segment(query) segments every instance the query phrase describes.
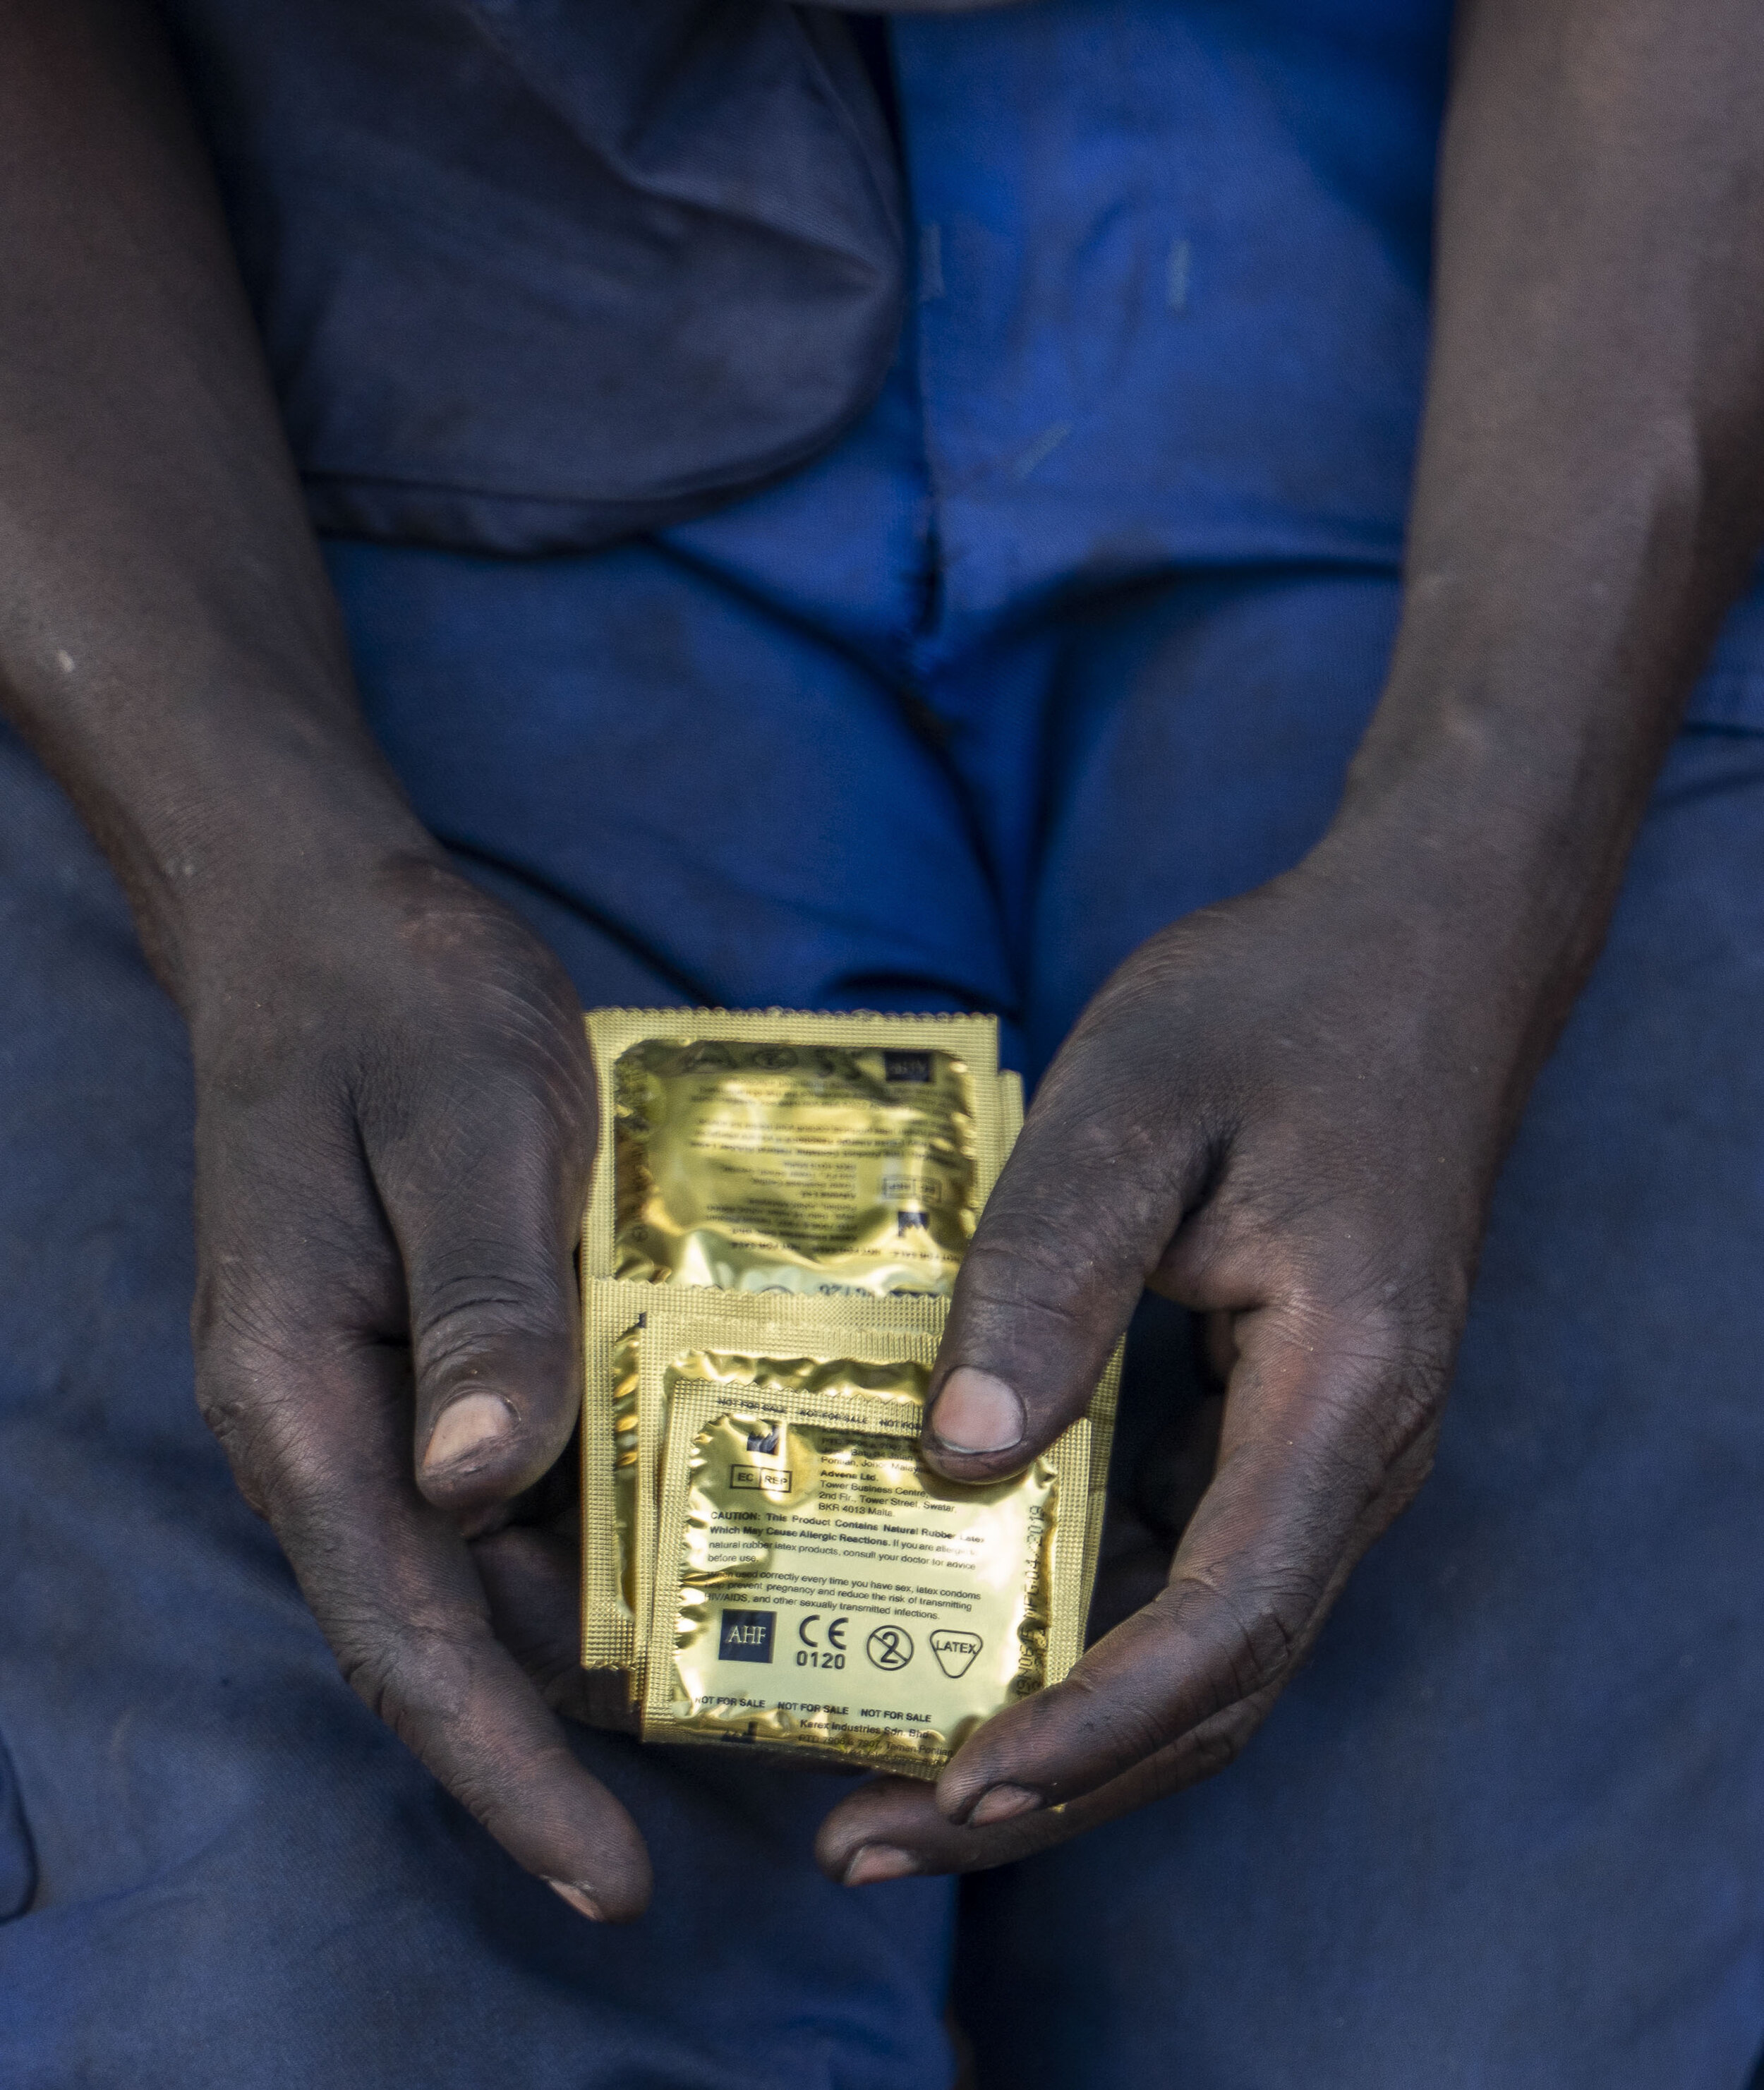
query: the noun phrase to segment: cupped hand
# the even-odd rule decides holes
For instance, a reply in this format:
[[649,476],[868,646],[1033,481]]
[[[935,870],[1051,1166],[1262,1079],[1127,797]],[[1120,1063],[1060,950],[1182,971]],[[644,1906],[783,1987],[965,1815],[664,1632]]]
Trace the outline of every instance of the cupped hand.
[[498,1636],[467,1537],[500,1523],[505,1506],[554,1465],[574,1429],[581,1383],[573,1258],[594,1142],[594,1088],[576,998],[555,958],[505,910],[419,848],[338,872],[312,869],[285,905],[253,895],[190,942],[183,990],[196,1065],[198,1285],[194,1325],[199,1400],[249,1501],[270,1520],[348,1682],[516,1858],[589,1915],[622,1920],[648,1901],[650,1869],[640,1838],[617,1803],[577,1764],[538,1689]]
[[1241,1749],[1305,1657],[1355,1563],[1414,1496],[1430,1467],[1494,1174],[1554,1017],[1478,896],[1418,892],[1399,859],[1356,842],[1328,846],[1270,887],[1179,922],[1135,951],[1096,996],[1050,1069],[965,1262],[934,1381],[925,1455],[950,1477],[983,1481],[1022,1468],[1079,1413],[1145,1285],[1201,1314],[1226,1387],[1214,1467],[1154,1598],[1090,1649],[1067,1680],[998,1714],[967,1740],[934,1787],[882,1780],[855,1792],[828,1817],[820,1842],[824,1867],[854,1883],[919,1872],[970,1870],[1028,1852],[1219,1770]]

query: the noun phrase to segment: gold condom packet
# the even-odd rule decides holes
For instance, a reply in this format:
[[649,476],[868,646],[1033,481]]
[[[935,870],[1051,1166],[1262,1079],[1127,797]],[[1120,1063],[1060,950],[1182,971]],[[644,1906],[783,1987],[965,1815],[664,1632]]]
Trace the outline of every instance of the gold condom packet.
[[639,1336],[643,1322],[640,1312],[606,1347],[613,1445],[609,1527],[615,1547],[614,1584],[609,1595],[617,1625],[614,1639],[600,1654],[608,1666],[627,1666],[635,1644],[635,1624],[640,1598],[635,1541],[637,1523]]
[[586,1019],[600,1093],[600,1140],[584,1232],[585,1276],[747,1291],[857,1296],[947,1296],[1003,1159],[1009,1094],[998,1077],[995,1018],[751,1011],[604,1009]]
[[[638,1339],[658,1296],[646,1286],[614,1281],[589,1284],[587,1292],[587,1401],[583,1437],[583,1666],[626,1671],[633,1702],[640,1698],[657,1524],[656,1487],[667,1423],[666,1383],[652,1374],[648,1404],[643,1401]],[[714,1295],[714,1308],[701,1290],[681,1305],[710,1308],[712,1327],[737,1344],[788,1344],[798,1335],[811,1341],[853,1323],[852,1302],[772,1295]],[[1111,1354],[1086,1412],[1090,1426],[1079,1613],[1087,1618],[1097,1570],[1125,1344]],[[867,1324],[940,1338],[947,1310],[942,1302],[906,1300],[858,1304]]]
[[[643,1283],[587,1278],[584,1280],[585,1408],[581,1444],[583,1494],[583,1665],[627,1672],[635,1698],[646,1640],[649,1570],[653,1558],[639,1546],[639,1523],[652,1536],[652,1490],[666,1417],[655,1415],[640,1453],[636,1337],[652,1297]],[[1003,1155],[1007,1155],[1023,1120],[1023,1084],[1016,1073],[1003,1069],[996,1077]],[[735,1324],[743,1333],[783,1311],[777,1294],[733,1294],[748,1303],[731,1309]],[[1092,1417],[1106,1426],[1092,1432],[1093,1455],[1106,1464],[1112,1421],[1112,1378],[1106,1375]],[[940,1329],[942,1317],[912,1310],[884,1316],[885,1325]],[[1086,1591],[1095,1569],[1095,1544],[1086,1552]],[[1095,1524],[1099,1537],[1101,1494],[1097,1492]],[[645,1477],[639,1499],[639,1465]]]
[[[658,1472],[667,1417],[665,1394],[640,1398],[638,1335],[647,1310],[682,1284],[730,1309],[737,1344],[781,1314],[806,1317],[812,1331],[852,1319],[940,1332],[946,1298],[977,1214],[1023,1120],[1022,1081],[996,1066],[996,1024],[992,1018],[680,1010],[593,1011],[587,1021],[600,1081],[603,1137],[583,1242],[586,1394],[583,1434],[583,1664],[623,1672],[634,1703],[641,1700],[655,1563]],[[1119,1357],[1094,1400],[1081,1615],[1095,1577]],[[659,1244],[647,1232],[657,1210],[665,1221]]]
[[664,1344],[682,1328],[690,1340],[738,1351],[813,1349],[855,1327],[888,1341],[910,1339],[935,1350],[948,1314],[946,1301],[912,1297],[883,1300],[775,1293],[730,1293],[703,1288],[660,1287],[626,1280],[590,1280],[585,1288],[586,1400],[582,1438],[582,1665],[627,1671],[634,1703],[640,1696],[658,1523],[658,1487],[667,1423],[668,1383],[660,1370],[641,1368],[652,1325]]
[[[987,1487],[965,1487],[936,1475],[919,1457],[918,1437],[935,1340],[852,1328],[813,1355],[758,1355],[684,1347],[680,1331],[658,1343],[652,1325],[640,1339],[645,1365],[667,1382],[669,1418],[643,1718],[645,1740],[757,1746],[801,1761],[857,1765],[930,1778],[986,1718],[1066,1675],[1078,1653],[1090,1425],[1082,1419],[1024,1473]],[[1078,1506],[1078,1519],[1062,1524],[1061,1500]]]
[[947,1296],[972,1234],[982,1199],[976,1078],[961,1056],[944,1050],[648,1039],[626,1049],[613,1068],[614,1276],[641,1281],[687,1283],[734,1291],[790,1289],[810,1293]]
[[[640,1286],[603,1282],[588,1289],[589,1352],[603,1367],[589,1374],[589,1409],[605,1417],[604,1428],[583,1430],[583,1666],[626,1671],[632,1702],[640,1701],[658,1521],[656,1490],[667,1426],[666,1380],[655,1379],[646,1408],[641,1400],[639,1339],[656,1297]],[[1112,1352],[1086,1412],[1089,1451],[1078,1611],[1081,1622],[1088,1617],[1098,1566],[1125,1344]],[[788,1344],[795,1335],[818,1340],[825,1331],[851,1325],[843,1302],[736,1294],[718,1303],[716,1319],[733,1340]],[[888,1301],[877,1317],[884,1327],[940,1337],[947,1311],[940,1302]]]
[[1013,1070],[1003,1069],[997,1074],[1002,1138],[1002,1158],[1007,1158],[1022,1127],[1025,1116],[1024,1085],[1021,1076]]

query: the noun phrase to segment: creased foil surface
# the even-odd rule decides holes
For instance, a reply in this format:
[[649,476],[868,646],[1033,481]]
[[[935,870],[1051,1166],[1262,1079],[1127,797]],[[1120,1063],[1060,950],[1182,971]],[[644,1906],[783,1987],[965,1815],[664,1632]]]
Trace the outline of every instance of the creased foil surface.
[[947,1297],[973,1232],[983,1195],[977,1151],[975,1078],[965,1058],[951,1050],[662,1038],[640,1040],[619,1054],[613,1069],[614,1277],[747,1291]]

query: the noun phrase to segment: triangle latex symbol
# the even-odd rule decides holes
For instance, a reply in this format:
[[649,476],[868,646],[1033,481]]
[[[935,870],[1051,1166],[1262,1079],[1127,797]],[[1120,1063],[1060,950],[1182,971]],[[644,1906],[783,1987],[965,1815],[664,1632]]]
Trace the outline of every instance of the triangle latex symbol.
[[952,1679],[958,1679],[965,1674],[984,1645],[980,1636],[967,1631],[937,1628],[929,1636],[929,1643],[944,1675]]

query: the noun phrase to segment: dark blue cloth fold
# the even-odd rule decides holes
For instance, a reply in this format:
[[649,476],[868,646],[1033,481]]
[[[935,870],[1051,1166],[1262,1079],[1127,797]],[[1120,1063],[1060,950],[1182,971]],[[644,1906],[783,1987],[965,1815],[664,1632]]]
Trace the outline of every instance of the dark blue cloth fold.
[[835,441],[874,398],[896,347],[903,283],[898,168],[867,72],[838,16],[755,0],[167,0],[316,518],[328,528],[510,553],[587,547],[703,510],[799,465]]

